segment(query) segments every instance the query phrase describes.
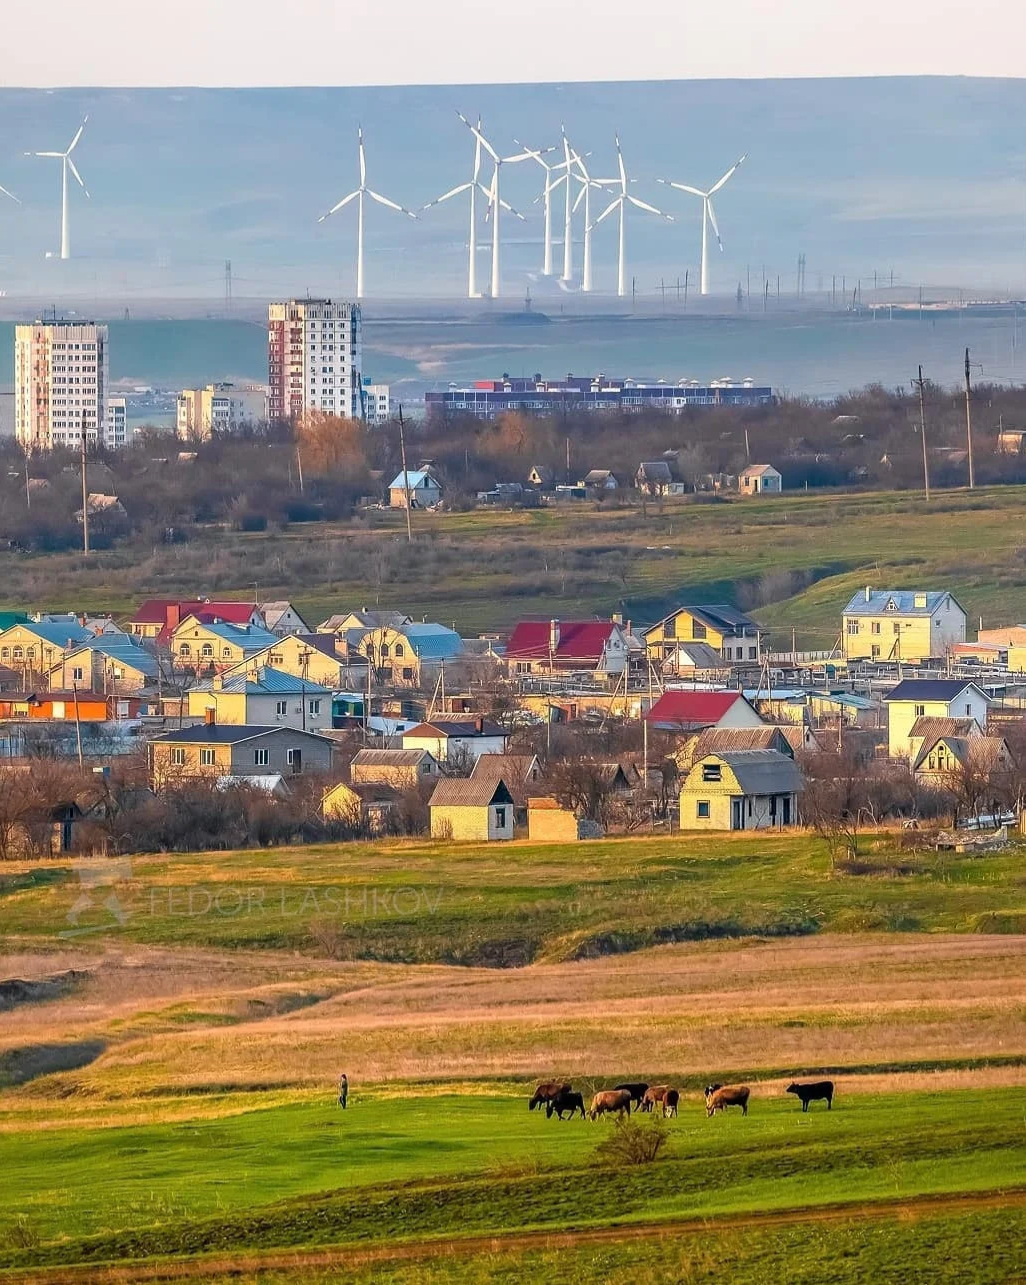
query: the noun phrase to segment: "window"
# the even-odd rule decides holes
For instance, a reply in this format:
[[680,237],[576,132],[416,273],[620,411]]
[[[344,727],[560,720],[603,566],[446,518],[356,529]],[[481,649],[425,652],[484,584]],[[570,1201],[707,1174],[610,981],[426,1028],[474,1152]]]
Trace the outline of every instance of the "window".
[[507,823],[506,820],[507,809],[504,807],[496,807],[496,812],[495,812],[497,828],[505,829]]
[[269,750],[265,748],[254,750],[254,766],[268,766],[269,762]]
[[225,646],[222,651],[222,657],[228,660],[231,656],[231,649],[227,646]]
[[749,660],[756,660],[758,656],[758,651],[757,647],[749,647]]
[[292,774],[299,774],[302,770],[302,753],[301,749],[295,748],[289,748],[287,752],[286,758]]
[[203,643],[201,650],[201,656],[205,658],[213,656],[213,646],[209,643]]
[[201,764],[205,766],[212,766],[216,764],[216,752],[214,748],[202,748],[200,758]]
[[965,713],[967,717],[972,717],[972,706],[970,703],[966,703],[965,708]]
[[519,674],[527,674],[531,672],[532,666],[530,661],[516,661],[516,672]]
[[698,819],[709,819],[711,815],[711,806],[709,800],[698,800],[696,806],[696,815]]
[[414,681],[414,668],[407,666],[402,668],[402,676],[404,681]]
[[389,657],[390,653],[389,645],[383,643],[380,645],[379,654],[381,659],[385,659]]
[[664,638],[672,639],[676,637],[676,617],[671,617],[666,620],[663,629],[663,634]]
[[21,660],[23,657],[23,648],[20,646],[15,646],[13,650],[13,658],[16,660]]
[[185,762],[185,752],[184,747],[173,747],[170,749],[169,760],[171,765],[176,766],[182,766]]
[[311,699],[308,703],[308,712],[310,716],[320,716],[321,703],[320,699]]
[[692,636],[693,640],[704,640],[707,636],[707,630],[705,625],[696,620],[692,622]]
[[875,636],[879,636],[881,632],[881,622],[877,621],[873,621],[871,625],[871,633]]
[[900,634],[901,628],[901,622],[895,620],[892,627],[893,633],[896,635]]
[[402,658],[405,653],[403,644],[396,644],[394,650],[394,656],[397,658]]
[[925,704],[916,704],[914,707],[914,715],[916,718],[925,716]]
[[276,717],[284,717],[287,713],[287,700],[280,700],[276,702]]
[[871,659],[878,659],[881,653],[879,644],[871,644]]
[[79,667],[74,667],[72,670],[72,675],[73,681],[78,682],[83,680],[84,674],[83,668]]
[[846,622],[848,636],[857,636],[859,633],[859,620],[850,618]]
[[702,769],[702,778],[704,782],[719,782],[722,778],[722,771],[721,764],[717,763],[704,763]]

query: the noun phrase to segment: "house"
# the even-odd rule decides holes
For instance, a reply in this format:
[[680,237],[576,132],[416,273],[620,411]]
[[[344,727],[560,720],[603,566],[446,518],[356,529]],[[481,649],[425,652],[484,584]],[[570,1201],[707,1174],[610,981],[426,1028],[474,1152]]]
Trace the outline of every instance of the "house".
[[973,718],[953,718],[929,716],[924,716],[917,719],[910,730],[908,745],[908,758],[914,763],[921,757],[924,746],[929,747],[944,738],[971,739],[985,735],[982,726]]
[[526,826],[528,822],[528,804],[530,792],[537,786],[542,774],[538,758],[534,755],[484,754],[477,758],[470,773],[471,779],[480,780],[487,778],[497,780],[502,779],[509,790],[513,799],[515,826]]
[[534,465],[528,474],[527,480],[530,485],[540,490],[551,490],[555,484],[555,470],[547,466],[541,465]]
[[261,649],[250,654],[237,664],[222,671],[225,678],[264,667],[303,678],[314,684],[334,690],[366,686],[367,663],[362,656],[349,657],[338,654],[336,638],[331,634],[317,633],[313,634],[290,634],[269,643]]
[[98,636],[68,653],[46,672],[49,687],[70,690],[76,686],[92,691],[119,693],[137,693],[158,680],[158,663],[156,657],[137,640],[128,635]]
[[777,493],[782,492],[782,475],[772,465],[766,464],[750,465],[739,474],[739,489],[741,493],[749,495]]
[[669,690],[662,693],[644,716],[651,727],[673,731],[700,731],[706,728],[754,728],[764,726],[764,721],[748,700],[739,691],[699,691]]
[[592,491],[609,492],[617,490],[619,486],[618,480],[610,470],[600,469],[594,469],[589,471],[578,485]]
[[326,773],[331,770],[334,744],[329,738],[306,731],[278,726],[218,725],[211,717],[204,723],[160,734],[151,739],[148,746],[150,771],[157,789],[186,776],[225,777],[259,777],[276,774],[288,777],[296,775]]
[[442,666],[459,658],[463,650],[463,640],[455,631],[438,623],[410,622],[397,627],[383,626],[368,630],[359,642],[360,651],[375,668],[379,681],[399,686],[415,687],[435,682]]
[[411,616],[398,611],[378,610],[371,611],[365,608],[358,611],[334,614],[317,626],[317,632],[340,635],[356,630],[366,631],[383,628],[398,628],[411,622]]
[[999,453],[1014,454],[1022,454],[1026,449],[1026,429],[1007,429],[1001,428],[997,436],[997,449]]
[[137,608],[129,624],[130,632],[137,637],[157,639],[166,645],[172,632],[187,615],[196,615],[200,618],[218,619],[233,624],[263,626],[264,622],[258,605],[231,601],[215,601],[200,598],[192,600],[160,599],[147,600]]
[[686,485],[675,476],[670,461],[665,458],[661,460],[642,462],[637,469],[634,480],[636,488],[643,494],[653,496],[663,496],[685,494]]
[[697,761],[708,755],[723,752],[762,749],[772,749],[794,760],[796,751],[782,728],[770,725],[758,727],[734,728],[708,728],[688,738],[682,747],[673,756],[679,771],[687,771]]
[[[428,469],[417,469],[399,473],[391,482],[389,488],[389,507],[394,508],[406,508],[408,502],[410,508],[430,509],[440,501],[442,493],[441,485]],[[407,487],[410,495],[407,501]]]
[[1014,673],[1026,672],[1026,625],[1015,625],[989,629],[980,629],[978,633],[978,643],[982,645],[995,645],[1006,649],[1006,665]]
[[757,623],[747,614],[728,604],[718,603],[679,607],[643,633],[650,660],[660,664],[669,659],[672,663],[680,643],[705,643],[730,664],[760,664],[762,633]]
[[900,590],[875,590],[867,586],[845,606],[842,618],[842,646],[845,659],[862,659],[917,662],[932,657],[943,657],[952,645],[966,641],[966,612],[948,591]]
[[411,748],[407,749],[361,749],[353,758],[350,765],[350,778],[353,785],[386,785],[399,790],[413,789],[425,781],[434,782],[439,774],[438,763],[428,750]]
[[0,663],[22,673],[47,673],[62,661],[70,653],[94,638],[93,633],[76,622],[59,623],[27,621],[17,623],[0,633]]
[[731,663],[724,660],[719,651],[705,642],[680,642],[675,645],[663,644],[663,658],[659,663],[661,672],[665,675],[689,678],[708,682],[725,681],[730,675]]
[[189,615],[173,630],[170,639],[170,647],[174,663],[180,668],[200,671],[227,670],[253,657],[276,642],[275,636],[261,626],[231,624],[215,618],[207,624],[195,615]]
[[44,692],[7,692],[0,696],[0,719],[29,719],[47,721],[66,721],[80,723],[102,723],[108,721],[111,711],[107,696],[90,691],[60,690],[54,689]]
[[509,735],[502,727],[479,717],[469,721],[437,719],[416,724],[401,733],[402,748],[427,750],[437,762],[455,764],[463,760],[470,765],[483,754],[504,754]]
[[[920,782],[943,788],[964,772],[979,772],[981,776],[1013,769],[1014,761],[1008,745],[1003,737],[978,734],[964,736],[941,733],[923,738],[920,748],[911,760],[914,775]],[[923,723],[947,721],[923,719]]]
[[697,760],[689,770],[680,790],[680,830],[743,830],[774,828],[795,824],[797,820],[797,798],[802,786],[801,772],[793,759],[773,748],[713,752]]
[[438,782],[429,802],[431,837],[463,841],[489,841],[512,839],[514,832],[514,806],[512,793],[503,780],[487,775],[480,778],[446,778]]
[[964,719],[973,720],[982,730],[986,730],[989,699],[977,685],[969,680],[905,680],[899,683],[884,697],[888,713],[888,753],[893,758],[910,758],[912,751],[910,740],[917,721],[923,718]]
[[321,811],[325,820],[342,822],[353,827],[366,827],[370,834],[379,835],[388,832],[391,815],[402,801],[402,790],[382,783],[349,784],[340,782],[326,790],[322,798]]
[[601,679],[622,674],[628,660],[628,643],[624,627],[615,621],[525,621],[517,624],[507,643],[505,658],[510,676],[543,675],[574,672],[589,673]]
[[258,608],[265,628],[278,637],[295,634],[310,634],[310,628],[294,606],[286,600],[278,600],[261,603]]
[[209,710],[214,710],[216,725],[279,725],[319,732],[332,727],[332,690],[277,669],[255,666],[228,676],[219,675],[190,689],[186,695],[189,717],[204,718]]
[[16,624],[28,623],[30,619],[29,613],[13,610],[0,611],[0,634],[6,631]]

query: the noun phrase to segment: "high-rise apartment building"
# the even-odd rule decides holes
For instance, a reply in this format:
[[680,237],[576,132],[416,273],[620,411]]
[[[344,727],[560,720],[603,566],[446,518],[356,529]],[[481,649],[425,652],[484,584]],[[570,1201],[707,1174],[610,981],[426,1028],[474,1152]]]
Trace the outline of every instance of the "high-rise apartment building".
[[218,383],[199,389],[185,389],[178,394],[176,426],[179,438],[207,439],[215,432],[231,432],[245,425],[258,425],[267,418],[266,395],[264,388],[258,385],[237,385],[230,383]]
[[271,421],[291,419],[310,409],[356,419],[361,413],[360,384],[362,361],[362,325],[360,305],[350,303],[335,303],[327,299],[306,299],[270,304],[268,312],[269,389],[268,416]]
[[25,449],[42,450],[79,445],[84,425],[88,445],[106,444],[108,387],[108,331],[105,325],[57,321],[18,325],[15,334],[15,435]]

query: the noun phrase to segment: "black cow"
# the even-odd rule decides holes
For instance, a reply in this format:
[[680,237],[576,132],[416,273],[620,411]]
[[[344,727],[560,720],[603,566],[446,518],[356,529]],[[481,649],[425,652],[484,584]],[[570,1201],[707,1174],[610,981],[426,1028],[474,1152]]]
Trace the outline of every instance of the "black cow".
[[834,1092],[834,1083],[828,1080],[803,1084],[793,1082],[787,1087],[786,1092],[797,1096],[801,1102],[803,1112],[808,1112],[810,1102],[817,1100],[827,1100],[828,1110],[832,1109],[832,1099]]
[[630,1093],[632,1102],[636,1105],[640,1105],[649,1086],[646,1082],[628,1082],[616,1085],[615,1088],[621,1090],[625,1090]]

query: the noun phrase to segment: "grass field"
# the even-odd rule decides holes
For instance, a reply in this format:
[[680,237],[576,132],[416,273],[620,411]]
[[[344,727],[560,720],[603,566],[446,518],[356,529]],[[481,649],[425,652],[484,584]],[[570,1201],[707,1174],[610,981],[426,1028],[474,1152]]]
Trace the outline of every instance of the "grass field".
[[[502,852],[421,842],[133,859],[130,875],[92,889],[95,905],[72,926],[67,914],[81,888],[72,869],[9,864],[0,880],[3,976],[25,981],[0,1020],[0,1173],[16,1198],[0,1204],[0,1277],[14,1280],[501,1281],[1007,1281],[1026,1259],[1026,892],[1021,849],[977,858],[900,853],[881,835],[864,874],[837,870],[816,840],[635,838],[562,848],[512,844]],[[610,1123],[548,1120],[525,1109],[535,1079],[565,1074],[586,1094],[627,1077],[679,1084],[686,1093],[662,1158],[650,1166],[611,1165],[596,1150]],[[705,1118],[700,1087],[711,1079],[753,1084],[752,1113]],[[835,1109],[803,1113],[783,1089],[794,1075],[836,1079]],[[350,1110],[337,1109],[333,1082],[344,1068],[352,1081]],[[112,889],[130,914],[121,928],[103,902]],[[217,914],[232,888],[252,914]],[[395,909],[398,888],[429,893]]]
[[291,598],[315,622],[344,607],[381,604],[452,624],[467,633],[510,626],[520,617],[604,613],[623,607],[634,620],[648,623],[680,599],[734,600],[739,589],[755,589],[764,623],[782,630],[776,641],[789,645],[792,624],[802,646],[825,648],[834,644],[844,603],[864,584],[950,588],[974,617],[1011,624],[1009,595],[1026,586],[1026,495],[1020,486],[937,493],[928,505],[915,493],[790,494],[770,500],[747,499],[711,504],[680,502],[598,509],[594,505],[533,511],[419,515],[414,547],[407,544],[402,517],[377,512],[349,523],[245,535],[218,530],[201,531],[190,545],[148,549],[122,548],[91,555],[4,555],[0,606],[106,610],[127,616],[140,599],[157,594],[250,594],[255,580],[264,598]]

